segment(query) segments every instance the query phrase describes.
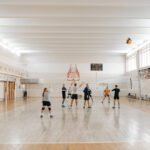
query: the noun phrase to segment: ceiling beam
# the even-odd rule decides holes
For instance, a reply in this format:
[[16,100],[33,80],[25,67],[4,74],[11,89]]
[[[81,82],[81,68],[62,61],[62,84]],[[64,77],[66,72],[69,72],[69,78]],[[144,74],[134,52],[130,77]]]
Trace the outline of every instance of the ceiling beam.
[[85,28],[83,27],[90,28],[106,27],[127,27],[125,28],[133,27],[131,28],[138,27],[144,27],[142,28],[150,27],[150,19],[146,19],[128,18],[114,18],[108,17],[110,18],[92,17],[52,17],[47,17],[43,18],[0,18],[0,26],[5,27],[27,27],[36,28],[40,27],[47,28],[53,27],[51,28],[58,28],[62,27],[62,29],[65,28]]
[[53,5],[47,6],[33,6],[23,5],[16,7],[18,6],[12,5],[0,5],[0,18],[5,18],[30,17],[100,17],[104,18],[104,17],[108,18],[112,17],[117,18],[117,17],[126,18],[134,18],[149,19],[150,17],[150,9],[148,6],[136,7],[135,6],[131,7],[126,7],[120,6],[122,7],[113,6],[115,7],[107,6],[71,6],[73,7],[67,6],[51,6]]
[[92,33],[94,34],[88,33],[80,33],[82,34],[76,33],[71,33],[73,34],[68,33],[64,34],[58,33],[46,33],[48,34],[36,33],[32,34],[28,33],[22,33],[18,34],[1,34],[0,36],[4,39],[12,39],[10,38],[19,39],[26,39],[24,38],[29,39],[125,39],[129,37],[134,38],[134,37],[139,38],[150,38],[150,35],[149,34],[145,35],[147,34],[122,34],[124,33],[119,34],[103,33],[105,34],[97,33]]
[[102,6],[148,6],[150,5],[150,1],[148,0],[131,0],[133,1],[129,0],[114,0],[116,1],[108,0],[91,0],[93,1],[89,0],[53,0],[55,1],[47,0],[1,0],[0,2],[1,6],[2,4],[9,5],[59,5],[57,6],[61,5],[65,5],[70,6],[75,5],[80,6],[78,5],[83,6],[87,6],[91,5],[93,6],[97,5]]
[[3,34],[12,34],[29,33],[34,34],[34,33],[38,34],[36,33],[57,33],[59,34],[64,33],[64,34],[71,33],[69,34],[78,33],[92,33],[90,34],[97,33],[114,33],[131,34],[150,34],[150,27],[112,27],[114,26],[108,27],[45,27],[29,26],[25,27],[19,26],[1,26],[0,29],[0,33]]

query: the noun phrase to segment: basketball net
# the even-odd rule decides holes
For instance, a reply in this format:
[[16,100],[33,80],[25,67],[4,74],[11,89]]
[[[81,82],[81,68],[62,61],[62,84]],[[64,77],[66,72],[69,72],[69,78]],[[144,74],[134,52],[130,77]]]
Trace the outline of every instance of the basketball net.
[[72,66],[71,64],[68,72],[67,75],[67,80],[69,81],[76,82],[74,81],[79,81],[80,79],[80,74],[78,70],[77,65]]

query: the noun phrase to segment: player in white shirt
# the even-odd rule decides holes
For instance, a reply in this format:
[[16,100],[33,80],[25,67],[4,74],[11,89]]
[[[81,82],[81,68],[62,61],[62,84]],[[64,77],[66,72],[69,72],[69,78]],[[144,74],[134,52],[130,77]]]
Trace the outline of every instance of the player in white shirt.
[[[43,113],[45,109],[45,107],[47,107],[49,111],[49,112],[51,115],[51,104],[49,94],[49,92],[47,88],[44,88],[42,96],[42,106],[43,104],[41,111],[41,116],[39,117],[43,118]],[[51,118],[54,116],[50,115],[50,116]]]
[[72,95],[71,99],[72,97],[71,106],[72,107],[74,100],[76,104],[76,108],[77,107],[78,103],[78,88],[76,83],[75,83],[72,89]]

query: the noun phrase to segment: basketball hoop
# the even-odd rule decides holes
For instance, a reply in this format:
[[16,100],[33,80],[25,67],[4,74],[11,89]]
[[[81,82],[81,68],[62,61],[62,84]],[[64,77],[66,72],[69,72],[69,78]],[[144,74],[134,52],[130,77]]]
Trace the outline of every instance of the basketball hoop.
[[77,65],[72,66],[71,64],[68,72],[67,75],[67,80],[70,81],[75,82],[76,81],[80,81],[80,74],[78,70]]

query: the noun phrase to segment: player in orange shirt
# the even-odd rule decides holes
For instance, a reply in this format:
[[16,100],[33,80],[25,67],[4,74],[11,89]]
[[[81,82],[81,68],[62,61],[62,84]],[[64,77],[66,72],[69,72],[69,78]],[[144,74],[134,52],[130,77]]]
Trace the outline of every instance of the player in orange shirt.
[[102,101],[102,104],[107,96],[108,98],[108,103],[110,103],[110,91],[108,87],[104,90],[104,97]]

